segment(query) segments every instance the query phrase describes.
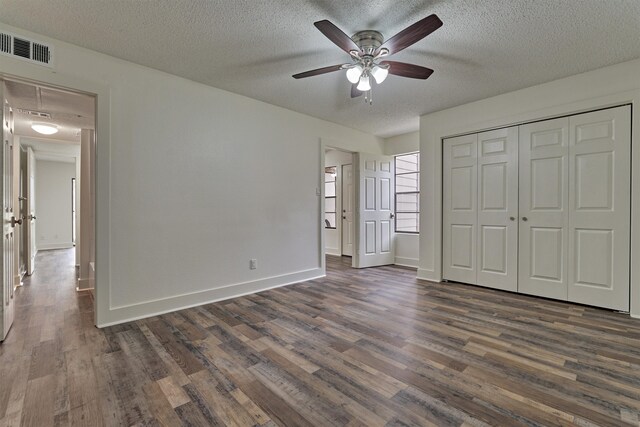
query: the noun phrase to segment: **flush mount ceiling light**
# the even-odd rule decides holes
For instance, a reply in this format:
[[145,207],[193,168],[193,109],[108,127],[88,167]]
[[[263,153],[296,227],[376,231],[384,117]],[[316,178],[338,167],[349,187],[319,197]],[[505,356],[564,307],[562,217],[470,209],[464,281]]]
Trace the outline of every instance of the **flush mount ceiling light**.
[[58,132],[58,126],[56,125],[45,123],[33,123],[31,126],[32,129],[37,132],[41,134],[48,135],[52,135]]
[[341,70],[346,70],[346,77],[352,85],[351,92],[352,99],[365,93],[365,102],[372,105],[372,77],[376,84],[380,84],[387,78],[388,74],[417,79],[427,79],[434,71],[422,66],[394,61],[382,61],[381,59],[405,49],[428,35],[444,24],[434,13],[408,27],[386,41],[380,32],[372,30],[360,31],[349,37],[331,22],[327,20],[320,21],[313,23],[321,32],[335,44],[350,55],[353,62],[349,63],[325,67],[293,75],[297,79],[318,75]]

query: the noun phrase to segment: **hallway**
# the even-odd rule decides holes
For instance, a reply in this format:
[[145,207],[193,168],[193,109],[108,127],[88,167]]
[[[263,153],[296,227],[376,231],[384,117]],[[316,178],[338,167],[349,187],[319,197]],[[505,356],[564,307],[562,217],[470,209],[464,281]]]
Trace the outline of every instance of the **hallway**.
[[20,425],[21,415],[23,425],[51,425],[53,420],[63,424],[75,417],[81,417],[88,408],[83,408],[90,396],[96,397],[95,383],[86,370],[91,364],[91,348],[100,348],[93,345],[103,334],[93,326],[93,302],[88,292],[76,293],[75,286],[74,248],[38,252],[36,260],[36,270],[33,276],[26,276],[23,287],[17,289],[16,308],[16,318],[5,342],[0,345],[0,376],[2,383],[0,390],[0,425]]

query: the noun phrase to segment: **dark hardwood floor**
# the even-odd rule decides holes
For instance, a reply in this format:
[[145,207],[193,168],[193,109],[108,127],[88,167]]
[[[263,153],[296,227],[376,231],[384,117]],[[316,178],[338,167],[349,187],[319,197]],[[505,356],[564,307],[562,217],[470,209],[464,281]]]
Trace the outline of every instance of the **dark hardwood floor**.
[[37,273],[19,290],[16,321],[6,342],[0,345],[0,426],[101,425],[188,425],[339,426],[556,425],[605,426],[640,425],[640,321],[612,312],[463,285],[430,283],[415,280],[415,271],[394,266],[354,271],[340,258],[328,257],[328,278],[316,280],[99,330],[92,325],[92,302],[89,293],[76,294],[71,250],[41,252],[37,259]]

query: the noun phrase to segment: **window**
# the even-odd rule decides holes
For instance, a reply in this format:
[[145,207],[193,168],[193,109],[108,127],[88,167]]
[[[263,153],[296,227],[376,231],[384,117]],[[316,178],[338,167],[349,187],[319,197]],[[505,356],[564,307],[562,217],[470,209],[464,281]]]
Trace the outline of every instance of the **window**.
[[337,166],[332,166],[330,167],[325,167],[325,228],[332,229],[336,229],[336,176]]
[[419,167],[419,153],[411,153],[413,154],[400,155],[395,157],[395,199],[396,207],[395,224],[396,232],[407,233],[419,233]]

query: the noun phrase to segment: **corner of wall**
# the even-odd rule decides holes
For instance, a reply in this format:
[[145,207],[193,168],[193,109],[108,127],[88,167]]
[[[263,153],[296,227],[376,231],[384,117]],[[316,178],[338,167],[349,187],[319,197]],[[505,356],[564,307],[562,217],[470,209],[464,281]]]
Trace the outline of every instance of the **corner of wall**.
[[391,137],[384,139],[383,144],[383,151],[385,155],[396,155],[410,153],[420,151],[420,134],[418,130],[411,132]]

